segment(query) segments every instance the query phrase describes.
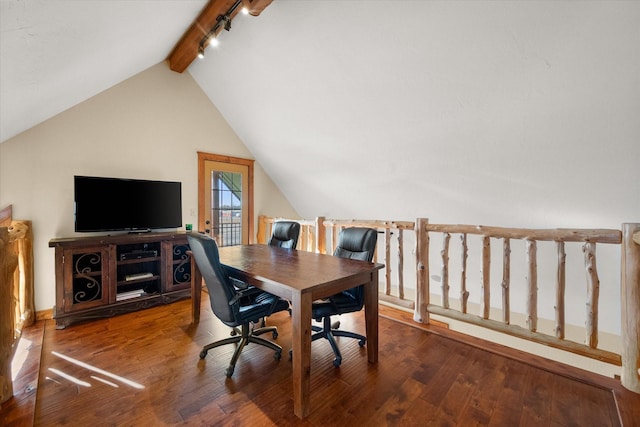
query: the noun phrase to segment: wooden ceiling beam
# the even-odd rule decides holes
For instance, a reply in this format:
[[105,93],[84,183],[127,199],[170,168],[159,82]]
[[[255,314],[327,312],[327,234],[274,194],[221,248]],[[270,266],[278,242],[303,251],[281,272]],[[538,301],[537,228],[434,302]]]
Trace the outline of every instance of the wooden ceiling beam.
[[250,15],[255,16],[259,16],[264,9],[271,4],[273,0],[243,0],[243,6],[248,9]]
[[[242,7],[246,7],[252,16],[257,16],[274,0],[214,0],[210,0],[208,4],[204,7],[200,14],[185,33],[169,55],[167,59],[170,69],[176,72],[181,73],[185,71],[188,67],[197,57],[200,46],[203,41],[214,28],[219,21],[221,16],[227,15],[231,21],[240,11]],[[215,33],[223,32],[222,24]],[[241,4],[236,5],[237,1]]]

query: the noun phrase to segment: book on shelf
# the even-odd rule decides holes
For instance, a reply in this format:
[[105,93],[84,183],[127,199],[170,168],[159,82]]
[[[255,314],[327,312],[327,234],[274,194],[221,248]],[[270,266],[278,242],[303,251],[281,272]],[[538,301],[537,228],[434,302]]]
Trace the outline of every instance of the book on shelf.
[[120,301],[143,296],[147,295],[147,294],[144,290],[140,289],[130,291],[117,293],[116,297],[116,301]]
[[149,272],[140,272],[142,273],[138,273],[130,274],[125,276],[125,281],[129,281],[147,278],[150,278],[154,276],[153,273]]

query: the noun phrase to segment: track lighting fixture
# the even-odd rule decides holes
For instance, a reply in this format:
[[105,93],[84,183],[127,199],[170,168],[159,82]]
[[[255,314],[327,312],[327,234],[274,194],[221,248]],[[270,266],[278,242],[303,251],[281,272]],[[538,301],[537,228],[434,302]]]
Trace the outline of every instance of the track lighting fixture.
[[231,20],[229,16],[227,15],[222,15],[218,17],[218,20],[222,22],[225,30],[228,31],[230,31],[231,27]]
[[222,29],[230,32],[231,26],[231,16],[235,11],[241,3],[241,0],[237,0],[227,12],[223,15],[219,15],[216,20],[217,21],[215,25],[202,39],[199,45],[198,54],[198,58],[204,58],[204,49],[209,45],[213,46],[217,46],[219,43],[217,36]]

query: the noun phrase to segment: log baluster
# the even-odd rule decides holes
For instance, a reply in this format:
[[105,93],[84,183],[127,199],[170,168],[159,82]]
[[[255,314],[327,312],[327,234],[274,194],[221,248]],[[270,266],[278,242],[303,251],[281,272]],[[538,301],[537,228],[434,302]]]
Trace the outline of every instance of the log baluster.
[[417,274],[416,297],[414,311],[414,319],[416,322],[429,324],[429,314],[427,308],[430,302],[430,295],[429,282],[430,278],[429,273],[429,242],[428,219],[424,218],[418,218],[415,225],[416,239],[416,264]]
[[490,237],[486,236],[483,236],[482,243],[482,269],[481,273],[482,277],[482,292],[483,296],[481,302],[481,311],[483,319],[489,319],[490,315],[490,262],[491,258]]
[[469,293],[466,286],[467,266],[468,253],[467,236],[466,232],[460,235],[461,243],[461,263],[460,284],[461,306],[461,313],[467,313],[467,307],[468,303]]
[[501,286],[502,290],[502,305],[503,321],[506,325],[510,323],[510,256],[511,252],[510,245],[510,238],[503,238],[503,274]]
[[585,268],[587,276],[587,291],[586,314],[586,322],[585,326],[586,332],[586,344],[592,348],[597,348],[598,342],[598,312],[599,290],[599,280],[596,267],[596,243],[588,242],[584,244],[583,249],[585,256]]
[[566,260],[565,243],[561,241],[556,242],[557,248],[557,272],[556,293],[555,314],[556,323],[555,328],[555,336],[560,339],[565,339],[565,299],[566,277]]
[[443,243],[441,253],[441,279],[442,301],[442,307],[446,308],[450,308],[449,297],[449,271],[448,267],[449,259],[449,251],[450,233],[443,233]]
[[404,286],[403,273],[404,265],[403,267],[404,262],[403,239],[403,230],[398,228],[398,239],[397,237],[398,245],[398,295],[401,300],[404,300]]
[[386,295],[391,295],[391,261],[390,263],[391,254],[390,250],[391,244],[391,231],[389,228],[385,228],[385,278],[386,279],[385,290]]
[[536,240],[526,239],[526,249],[528,264],[528,269],[527,282],[528,286],[527,299],[527,324],[530,331],[533,332],[537,331],[537,322],[538,318],[537,309],[537,262],[537,244]]

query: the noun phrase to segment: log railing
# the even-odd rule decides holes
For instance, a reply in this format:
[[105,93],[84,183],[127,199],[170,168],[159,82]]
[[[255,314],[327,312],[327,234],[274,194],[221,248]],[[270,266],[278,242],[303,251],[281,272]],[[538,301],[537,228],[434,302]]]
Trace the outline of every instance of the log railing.
[[[408,230],[412,235],[414,231],[414,223],[405,221],[357,220],[323,220],[324,227],[327,231],[326,253],[334,253],[340,231],[350,227],[369,227],[377,230],[385,238],[378,238],[378,246],[374,255],[374,261],[383,263],[385,267],[384,291],[381,291],[379,296],[381,300],[395,304],[402,307],[414,309],[414,300],[407,295],[404,277],[404,267],[406,247],[404,232]],[[407,253],[411,254],[412,246]]]
[[[615,365],[621,366],[621,383],[630,390],[640,394],[640,224],[623,224],[622,229],[530,229],[443,224],[429,224],[429,220],[419,218],[415,224],[411,222],[353,220],[330,220],[320,217],[314,221],[300,220],[302,228],[298,249],[332,254],[338,233],[343,227],[364,226],[375,228],[386,236],[379,240],[378,254],[384,254],[384,261],[377,255],[376,260],[385,263],[387,275],[380,299],[414,310],[414,321],[429,324],[431,314],[435,314]],[[619,354],[598,347],[598,330],[600,283],[597,266],[596,248],[601,245],[619,245],[621,252],[621,281],[620,285],[621,299],[621,328],[622,350]],[[582,286],[584,293],[585,325],[583,343],[566,338],[565,295],[568,287],[575,292],[575,283],[567,283],[569,245],[580,245],[583,254],[580,267],[586,282]],[[403,236],[403,231],[410,231],[415,241],[415,296],[405,291],[403,274],[406,246]],[[555,289],[553,301],[539,301],[538,278],[540,269],[554,272]],[[513,321],[512,292],[516,286],[525,286],[516,293],[525,296],[525,319],[522,326]],[[265,243],[270,235],[272,223],[279,219],[260,216],[258,230],[258,243]],[[538,324],[541,307],[555,316],[552,333],[539,330]],[[549,260],[537,254],[541,245],[553,245],[555,254],[550,265],[539,265],[539,260]],[[474,281],[468,272],[468,259],[472,256],[480,262],[480,278]],[[492,256],[500,253],[499,283],[492,287]],[[492,289],[500,289],[498,315],[492,314]],[[523,265],[524,281],[512,279],[516,265]],[[522,243],[522,260],[512,257],[517,241]],[[473,300],[479,301],[478,315],[470,313],[470,305]],[[432,289],[430,283],[436,279],[440,282],[437,289]],[[439,245],[431,244],[436,235],[440,236]],[[397,252],[397,261],[391,256],[394,245]],[[397,266],[397,275],[391,275],[392,265]],[[480,242],[475,246],[470,244],[471,237]],[[612,283],[606,283],[605,291],[611,290]],[[451,295],[452,287],[459,291],[456,295]],[[439,296],[439,301],[431,300],[434,294]],[[435,262],[439,270],[430,267]],[[452,266],[452,257],[458,264]],[[390,237],[397,232],[395,241]],[[430,253],[431,246],[438,247]],[[393,296],[392,289],[398,289]]]
[[274,222],[285,220],[298,222],[300,225],[300,235],[298,240],[297,249],[312,252],[325,253],[325,249],[324,244],[326,240],[323,225],[324,218],[320,217],[315,220],[309,220],[274,218],[261,215],[258,219],[257,234],[257,242],[261,244],[266,244],[271,236]]
[[[384,235],[384,239],[378,238],[378,246],[374,255],[376,262],[381,262],[385,264],[385,280],[384,291],[379,295],[381,299],[405,308],[414,309],[413,297],[405,294],[404,273],[405,254],[409,243],[405,243],[404,232],[414,233],[414,223],[403,221],[355,220],[333,220],[319,217],[314,220],[293,220],[300,223],[301,229],[297,249],[302,250],[328,254],[333,253],[337,240],[337,236],[342,229],[350,227],[368,227],[376,229],[379,233]],[[266,243],[271,235],[273,223],[285,219],[260,216],[258,220],[257,243]],[[413,248],[412,239],[409,254]]]
[[32,232],[30,221],[20,221],[12,219],[12,206],[0,210],[0,403],[7,401],[13,394],[11,364],[17,345],[24,327],[31,325],[35,320],[35,305],[34,301]]
[[[637,340],[640,329],[640,247],[631,237],[640,230],[640,224],[624,224],[624,231],[607,229],[528,229],[442,224],[430,224],[427,219],[418,219],[416,226],[417,242],[416,251],[418,276],[417,280],[415,321],[429,324],[429,314],[436,314],[472,324],[622,367],[622,384],[627,388],[639,393],[640,345]],[[598,328],[600,281],[596,265],[596,246],[603,244],[622,245],[622,338],[624,350],[621,355],[598,347]],[[565,244],[580,244],[584,255],[582,268],[586,277],[584,301],[585,307],[585,328],[584,345],[565,338],[565,299],[567,262]],[[525,327],[511,323],[510,292],[515,284],[511,281],[512,257],[512,244],[515,239],[524,242],[525,272],[525,288],[520,293],[526,295],[525,314]],[[541,242],[552,242],[556,246],[555,271],[555,301],[538,301],[538,246]],[[467,241],[470,235],[481,240],[478,257],[481,261],[480,287],[479,292],[480,307],[478,315],[469,313],[467,303],[471,292],[468,285],[467,261],[469,248]],[[491,298],[491,248],[493,241],[502,241],[502,276],[499,287],[501,294],[501,319],[490,318]],[[441,234],[443,243],[439,250],[441,303],[437,304],[431,301],[432,291],[430,287],[432,277],[430,245],[434,234]],[[450,268],[449,255],[456,250],[461,263],[459,287],[459,309],[454,309],[449,303],[450,276],[448,272]],[[538,316],[540,304],[552,304],[555,314],[554,335],[542,333],[538,329]],[[452,249],[449,243],[453,234],[460,237],[457,249]]]

